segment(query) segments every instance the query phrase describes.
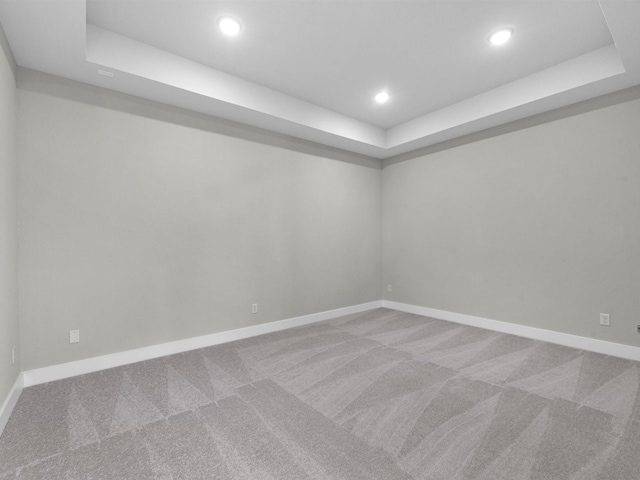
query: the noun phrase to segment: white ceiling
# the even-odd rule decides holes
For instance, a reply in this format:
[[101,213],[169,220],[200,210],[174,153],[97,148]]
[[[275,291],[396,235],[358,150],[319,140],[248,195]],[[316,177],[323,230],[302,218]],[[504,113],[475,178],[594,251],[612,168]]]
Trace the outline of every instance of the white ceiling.
[[[18,65],[368,155],[384,158],[628,87],[640,84],[640,0],[393,0],[255,0],[249,1],[129,0],[0,0],[0,18]],[[237,38],[224,37],[216,28],[216,19],[226,13],[241,19],[243,30]],[[509,44],[494,48],[486,38],[499,27],[512,27],[515,33]],[[389,91],[392,100],[382,106],[373,102],[373,95],[383,88]],[[98,75],[98,70],[113,72],[113,77]]]

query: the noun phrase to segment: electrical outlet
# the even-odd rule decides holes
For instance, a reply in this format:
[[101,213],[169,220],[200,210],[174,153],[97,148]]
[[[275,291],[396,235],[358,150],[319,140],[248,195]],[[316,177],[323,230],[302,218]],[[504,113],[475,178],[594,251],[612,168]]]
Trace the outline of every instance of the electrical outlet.
[[80,339],[79,330],[71,330],[69,334],[69,343],[73,344],[74,343],[79,343]]
[[12,349],[12,364],[15,364],[15,346],[13,346]]
[[257,314],[258,312],[258,305],[259,304],[256,303],[252,304],[251,313],[253,314]]
[[640,335],[640,325],[637,325],[637,331]]
[[610,326],[610,314],[605,313],[601,313],[600,316],[600,325],[606,326]]
[[387,285],[387,290],[388,292],[392,292],[392,285],[390,284]]

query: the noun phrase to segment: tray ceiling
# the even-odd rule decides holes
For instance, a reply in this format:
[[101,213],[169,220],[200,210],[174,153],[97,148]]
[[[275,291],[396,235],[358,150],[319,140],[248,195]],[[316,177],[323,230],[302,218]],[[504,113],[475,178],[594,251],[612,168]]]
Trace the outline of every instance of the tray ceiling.
[[[18,64],[29,68],[363,154],[385,158],[625,88],[640,84],[640,2],[612,0],[446,1],[307,0],[303,1],[77,0],[0,0],[0,19]],[[240,34],[232,38],[223,36],[215,23],[221,15],[232,15],[243,23]],[[498,47],[489,44],[488,36],[501,26],[513,29],[512,41]],[[384,89],[391,97],[384,105],[375,103],[373,96]]]

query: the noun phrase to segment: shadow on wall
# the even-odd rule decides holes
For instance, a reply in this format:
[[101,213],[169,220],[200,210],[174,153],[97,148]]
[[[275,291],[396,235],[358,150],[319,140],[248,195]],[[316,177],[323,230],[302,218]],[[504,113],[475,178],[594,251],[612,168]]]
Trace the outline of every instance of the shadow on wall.
[[398,163],[486,139],[521,130],[607,107],[623,103],[640,98],[640,85],[592,99],[550,111],[470,134],[450,140],[392,157],[383,160],[383,168]]
[[382,161],[378,159],[274,132],[207,115],[98,87],[27,69],[18,70],[18,88],[26,91],[41,92],[45,90],[48,95],[74,101],[80,100],[84,103],[151,119],[223,135],[290,150],[297,152],[376,169],[382,169]]

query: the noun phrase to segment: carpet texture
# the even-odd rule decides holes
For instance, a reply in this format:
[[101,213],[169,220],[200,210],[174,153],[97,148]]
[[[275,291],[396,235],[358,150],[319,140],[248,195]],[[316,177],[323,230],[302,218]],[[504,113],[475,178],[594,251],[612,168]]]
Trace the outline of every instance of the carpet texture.
[[25,389],[0,440],[0,477],[4,480],[108,479],[369,480],[632,480],[640,478],[640,408],[639,363],[386,309],[378,309],[320,323],[50,383]]

